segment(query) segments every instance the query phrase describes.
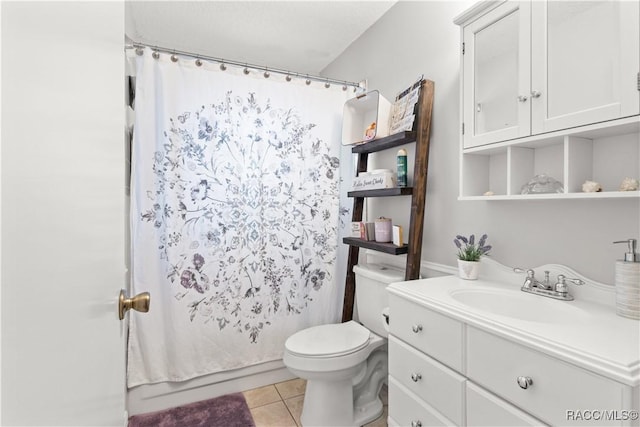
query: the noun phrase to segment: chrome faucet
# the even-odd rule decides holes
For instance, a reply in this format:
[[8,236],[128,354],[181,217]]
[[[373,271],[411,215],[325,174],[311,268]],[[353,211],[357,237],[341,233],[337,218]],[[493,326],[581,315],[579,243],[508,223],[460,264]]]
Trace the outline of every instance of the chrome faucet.
[[[567,281],[577,285],[583,285],[585,281],[575,278],[568,278],[564,275],[560,274],[558,275],[556,283],[552,284],[549,277],[549,271],[545,271],[545,277],[544,281],[538,281],[535,277],[535,273],[533,269],[527,269],[526,272],[527,276],[521,288],[522,291],[565,301],[570,301],[574,299],[572,295],[568,293],[568,285]],[[513,270],[518,273],[525,272],[525,270],[518,268],[514,268]]]

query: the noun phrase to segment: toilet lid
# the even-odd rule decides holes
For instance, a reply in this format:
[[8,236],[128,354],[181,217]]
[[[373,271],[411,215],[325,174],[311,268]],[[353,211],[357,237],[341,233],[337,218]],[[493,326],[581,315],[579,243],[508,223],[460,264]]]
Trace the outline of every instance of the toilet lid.
[[335,356],[347,354],[357,351],[364,347],[369,343],[370,331],[355,321],[350,321],[345,323],[321,325],[309,328],[298,332],[288,338],[285,344],[286,349],[290,352],[298,355],[310,357],[322,357]]

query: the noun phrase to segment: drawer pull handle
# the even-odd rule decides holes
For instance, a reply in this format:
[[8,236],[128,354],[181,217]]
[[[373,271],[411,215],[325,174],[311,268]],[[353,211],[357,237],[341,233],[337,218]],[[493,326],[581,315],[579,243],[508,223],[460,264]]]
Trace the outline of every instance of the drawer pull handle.
[[413,324],[412,329],[414,333],[419,333],[423,329],[422,325],[418,324],[419,325],[414,325]]
[[413,420],[415,421],[411,421],[411,427],[422,427],[422,424],[420,420]]
[[414,373],[410,375],[412,376],[411,377],[412,381],[417,382],[422,379],[422,377],[420,373]]
[[519,376],[518,378],[517,376],[517,382],[521,389],[526,389],[533,384],[533,382],[532,378],[523,376]]

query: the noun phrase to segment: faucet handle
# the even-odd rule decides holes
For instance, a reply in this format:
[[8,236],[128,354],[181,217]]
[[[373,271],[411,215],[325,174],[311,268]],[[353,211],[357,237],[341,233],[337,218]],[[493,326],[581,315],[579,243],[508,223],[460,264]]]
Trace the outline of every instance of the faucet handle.
[[527,270],[517,267],[516,267],[512,270],[517,273],[525,273],[526,271],[527,276],[521,288],[523,290],[528,290],[535,286],[536,282],[535,275],[535,271],[532,269],[525,269]]
[[530,268],[526,269],[518,267],[513,267],[512,270],[516,273],[526,273],[528,278],[534,278],[535,275],[535,271],[534,270]]
[[561,274],[559,274],[558,277],[558,282],[563,282],[563,284],[565,280],[570,282],[574,284],[575,285],[583,285],[586,283],[582,280],[577,278],[568,278],[565,276]]
[[565,282],[568,281],[576,285],[583,285],[586,283],[580,279],[574,278],[567,278],[564,274],[559,274],[557,282],[554,287],[555,291],[564,294],[568,293],[568,284]]

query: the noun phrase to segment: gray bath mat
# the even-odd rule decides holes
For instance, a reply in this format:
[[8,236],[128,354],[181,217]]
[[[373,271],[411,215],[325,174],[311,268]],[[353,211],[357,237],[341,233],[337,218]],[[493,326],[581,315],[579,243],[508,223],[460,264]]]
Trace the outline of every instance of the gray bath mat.
[[197,402],[186,405],[152,413],[136,415],[129,418],[129,427],[256,427],[250,412],[242,393],[235,393],[204,401]]

